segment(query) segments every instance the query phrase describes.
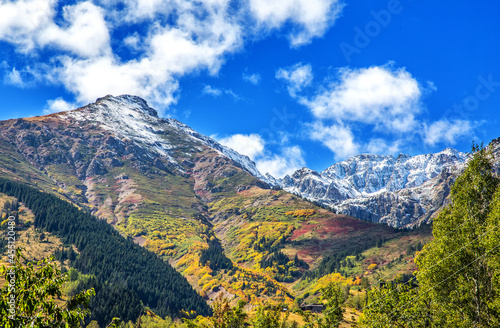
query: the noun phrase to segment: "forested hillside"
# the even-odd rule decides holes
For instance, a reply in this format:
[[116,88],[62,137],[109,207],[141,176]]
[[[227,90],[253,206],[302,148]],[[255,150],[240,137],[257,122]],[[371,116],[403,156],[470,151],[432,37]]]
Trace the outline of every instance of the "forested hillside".
[[113,317],[120,317],[127,320],[134,320],[140,315],[143,304],[162,316],[178,317],[182,315],[183,311],[206,315],[210,313],[210,309],[204,301],[178,272],[151,252],[135,244],[129,239],[123,237],[107,223],[81,211],[73,205],[54,196],[12,181],[0,179],[0,192],[15,197],[33,211],[35,217],[34,224],[35,228],[45,230],[60,237],[66,245],[76,245],[79,254],[71,261],[71,266],[83,273],[93,275],[92,279],[82,284],[79,289],[95,287],[96,295],[90,307],[95,318],[102,324],[110,322]]

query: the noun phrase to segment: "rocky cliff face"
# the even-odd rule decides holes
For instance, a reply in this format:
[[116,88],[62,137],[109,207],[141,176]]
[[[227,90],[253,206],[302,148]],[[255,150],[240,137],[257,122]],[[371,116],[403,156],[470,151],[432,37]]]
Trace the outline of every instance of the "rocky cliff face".
[[464,167],[468,155],[449,148],[439,153],[411,156],[401,154],[397,157],[368,154],[357,155],[335,164],[320,173],[304,168],[282,179],[281,183],[285,190],[300,194],[309,199],[331,207],[338,212],[373,222],[384,223],[394,227],[413,227],[429,221],[432,216],[444,203],[448,194],[455,175]]

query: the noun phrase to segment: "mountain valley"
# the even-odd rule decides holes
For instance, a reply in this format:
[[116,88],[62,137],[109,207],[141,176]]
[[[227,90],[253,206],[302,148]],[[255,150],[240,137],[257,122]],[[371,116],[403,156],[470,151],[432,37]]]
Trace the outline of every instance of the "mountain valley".
[[[349,295],[353,309],[360,300],[363,280],[374,283],[380,278],[388,279],[411,274],[415,269],[414,256],[432,237],[430,226],[433,217],[446,201],[456,174],[462,170],[468,155],[449,149],[435,154],[395,157],[364,154],[353,157],[332,166],[320,173],[304,168],[280,180],[261,173],[250,159],[173,119],[163,119],[141,98],[125,95],[100,98],[94,103],[72,111],[0,122],[0,177],[56,196],[77,207],[80,212],[92,215],[109,224],[122,236],[147,249],[182,274],[200,296],[210,303],[221,291],[234,304],[242,298],[252,307],[268,302],[294,305],[318,301],[319,289],[330,281],[337,281],[360,291]],[[90,274],[81,267],[81,274]]]

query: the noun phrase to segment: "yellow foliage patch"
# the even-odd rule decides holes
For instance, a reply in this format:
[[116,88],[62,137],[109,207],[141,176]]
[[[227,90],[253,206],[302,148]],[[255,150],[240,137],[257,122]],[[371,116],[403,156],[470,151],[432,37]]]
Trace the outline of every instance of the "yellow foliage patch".
[[315,214],[316,212],[315,210],[311,209],[299,209],[301,210],[289,211],[284,214],[289,215],[296,217],[309,217]]

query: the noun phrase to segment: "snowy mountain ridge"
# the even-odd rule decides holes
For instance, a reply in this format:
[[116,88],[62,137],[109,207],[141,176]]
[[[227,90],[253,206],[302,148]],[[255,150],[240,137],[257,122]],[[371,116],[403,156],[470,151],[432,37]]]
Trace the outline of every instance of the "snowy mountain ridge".
[[242,155],[210,138],[199,133],[188,126],[174,119],[168,118],[169,119],[159,118],[156,111],[147,105],[146,101],[139,97],[130,95],[123,95],[115,97],[109,95],[102,98],[98,98],[96,102],[75,110],[66,112],[60,116],[64,119],[75,121],[91,122],[124,138],[129,138],[139,145],[168,158],[171,163],[178,166],[174,158],[168,154],[173,147],[164,141],[160,136],[164,131],[173,129],[188,137],[195,139],[212,148],[227,157],[240,164],[243,168],[256,177],[266,182],[270,183],[269,178],[261,174],[256,167],[255,163],[246,156]]
[[[209,147],[235,162],[252,175],[272,186],[278,185],[289,191],[332,208],[338,212],[369,221],[384,223],[397,227],[418,225],[422,222],[427,222],[434,212],[443,205],[454,173],[462,168],[467,158],[466,154],[448,148],[438,153],[410,156],[401,154],[397,157],[369,154],[356,155],[333,165],[321,172],[303,168],[282,179],[276,179],[268,174],[261,174],[252,160],[206,136],[202,135],[186,125],[174,119],[160,118],[155,110],[147,105],[146,101],[136,96],[123,95],[118,97],[109,96],[98,98],[96,102],[75,110],[57,114],[61,119],[84,126],[96,126],[134,144],[147,151],[138,155],[152,158],[162,156],[181,172],[185,172],[174,154],[181,140],[191,140]],[[176,140],[165,138],[167,134],[175,135]]]
[[287,191],[299,194],[308,199],[336,209],[340,213],[351,215],[370,221],[387,223],[395,227],[410,226],[429,219],[438,204],[432,200],[441,195],[437,190],[443,187],[436,181],[441,181],[444,175],[460,171],[464,166],[468,155],[450,148],[437,153],[412,156],[401,154],[397,157],[371,154],[363,154],[354,156],[333,165],[321,172],[317,172],[307,168],[303,168],[280,180],[281,186]]

